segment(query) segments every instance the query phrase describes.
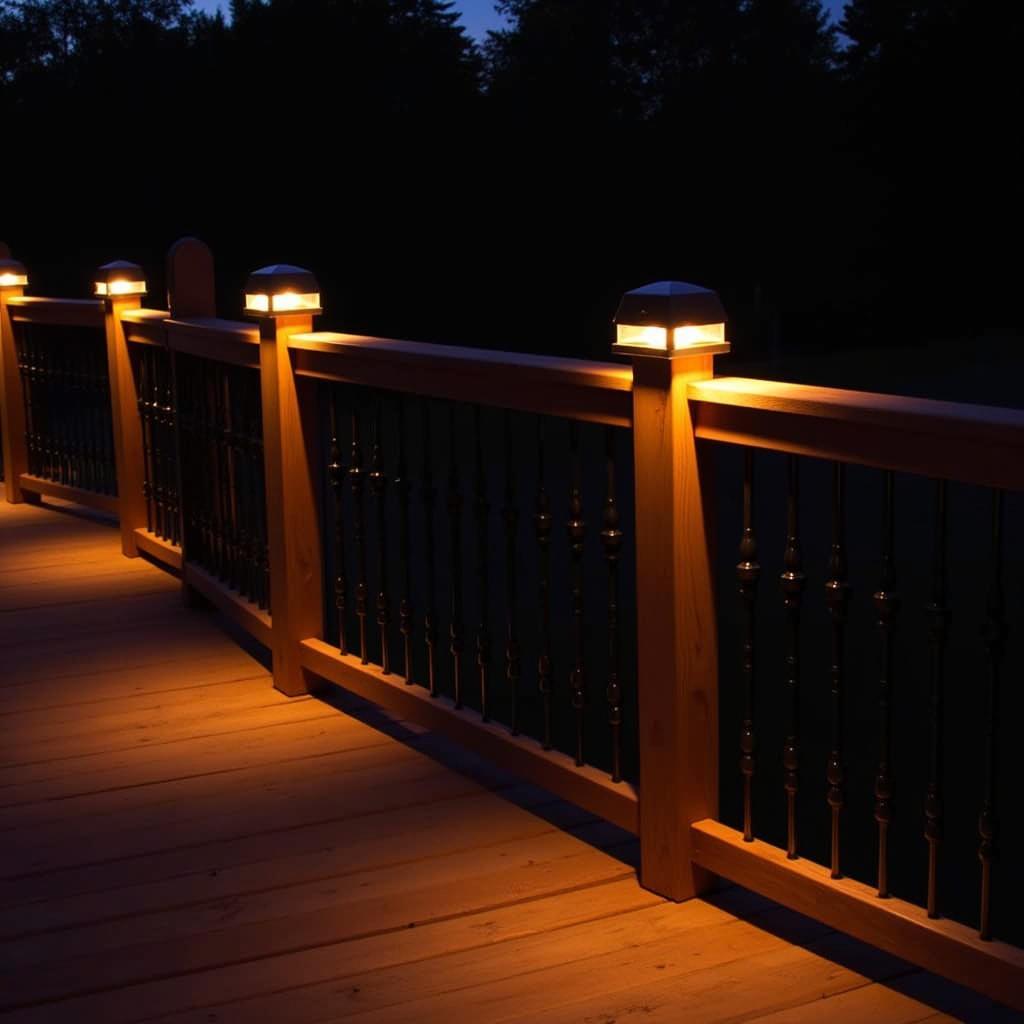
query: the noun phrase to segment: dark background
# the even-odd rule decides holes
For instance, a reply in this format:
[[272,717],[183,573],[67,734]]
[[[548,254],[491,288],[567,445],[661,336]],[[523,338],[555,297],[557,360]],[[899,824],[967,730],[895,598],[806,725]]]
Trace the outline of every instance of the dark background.
[[236,315],[245,273],[270,261],[308,264],[321,278],[329,327],[497,347],[604,355],[618,294],[651,278],[686,278],[720,289],[730,314],[732,336],[742,357],[983,337],[989,327],[1018,327],[1023,13],[1020,7],[973,0],[857,0],[846,5],[839,36],[817,0],[511,0],[500,5],[511,26],[477,47],[445,4],[427,0],[236,0],[228,20],[198,12],[177,0],[29,0],[0,5],[0,113],[5,132],[3,237],[30,267],[37,292],[83,294],[93,265],[116,256],[144,262],[159,300],[165,247],[184,233],[204,237],[217,255],[224,315]]

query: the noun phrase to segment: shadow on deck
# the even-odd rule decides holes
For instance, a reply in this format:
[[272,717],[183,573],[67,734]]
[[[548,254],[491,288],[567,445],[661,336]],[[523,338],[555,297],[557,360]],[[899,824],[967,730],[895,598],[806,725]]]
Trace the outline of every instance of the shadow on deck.
[[231,637],[215,614],[185,610],[176,580],[142,560],[123,559],[115,530],[88,512],[0,503],[0,828],[4,840],[0,886],[0,1019],[15,1021],[305,1022],[357,1017],[362,1021],[570,1022],[752,1020],[890,1021],[1011,1019],[980,998],[737,888],[682,905],[667,904],[637,886],[631,836],[337,690],[326,699],[283,697],[274,690],[260,654]]

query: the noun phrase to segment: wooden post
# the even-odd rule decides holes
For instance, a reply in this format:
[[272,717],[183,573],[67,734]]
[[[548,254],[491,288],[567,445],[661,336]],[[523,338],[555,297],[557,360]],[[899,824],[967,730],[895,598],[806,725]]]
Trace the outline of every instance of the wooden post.
[[709,889],[714,877],[692,863],[690,823],[718,815],[717,634],[710,537],[710,484],[706,457],[698,453],[686,391],[688,383],[713,376],[713,356],[677,354],[633,355],[633,385],[637,559],[638,685],[641,884],[659,894],[679,902]]
[[[8,305],[8,299],[25,294],[22,285],[0,285],[0,428],[2,432],[3,458],[6,498],[8,502],[17,503],[24,501],[39,502],[39,496],[22,491],[19,481],[21,473],[28,473],[25,410],[13,326]],[[5,244],[0,243],[0,259],[9,258],[9,252]]]
[[272,647],[274,686],[289,696],[305,694],[309,689],[305,670],[300,663],[300,642],[321,635],[323,606],[322,555],[317,477],[319,465],[315,381],[295,377],[288,341],[292,335],[312,330],[311,313],[270,316],[260,319],[260,358],[273,643]]
[[145,465],[137,389],[121,318],[123,312],[141,307],[141,295],[115,295],[104,298],[104,319],[111,401],[122,553],[128,557],[137,557],[138,551],[134,530],[146,526],[146,509],[144,491]]

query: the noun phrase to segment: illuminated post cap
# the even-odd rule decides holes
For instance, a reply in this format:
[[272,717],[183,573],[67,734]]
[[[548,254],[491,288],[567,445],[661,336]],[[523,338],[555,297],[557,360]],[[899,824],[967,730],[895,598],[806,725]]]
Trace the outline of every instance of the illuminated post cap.
[[725,311],[716,292],[693,284],[674,281],[660,281],[632,290],[623,295],[616,314],[617,338],[612,350],[620,353],[670,356],[674,354],[712,354],[728,352],[730,347],[725,340]]
[[143,269],[137,264],[120,259],[101,266],[97,272],[95,282],[95,295],[102,297],[142,296],[146,293],[146,283]]
[[250,274],[245,287],[245,313],[252,316],[267,317],[297,313],[314,315],[321,313],[319,287],[314,275],[309,271],[292,265],[276,264],[261,268]]
[[12,258],[2,258],[0,262],[0,288],[28,286],[28,279],[26,269],[22,263]]

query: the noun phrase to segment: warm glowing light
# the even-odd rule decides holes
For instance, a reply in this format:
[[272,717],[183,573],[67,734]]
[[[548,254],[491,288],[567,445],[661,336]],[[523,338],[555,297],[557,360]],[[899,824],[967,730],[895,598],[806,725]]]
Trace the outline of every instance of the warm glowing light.
[[292,291],[286,291],[270,295],[246,293],[245,298],[245,307],[247,312],[276,313],[315,311],[320,311],[320,293],[300,293]]
[[28,282],[27,275],[9,272],[0,273],[0,287],[10,287],[27,286]]
[[674,349],[678,350],[708,344],[719,344],[725,341],[725,323],[693,325],[678,326],[674,329],[673,334]]
[[718,295],[710,289],[680,281],[660,281],[626,292],[622,297],[615,318],[617,337],[613,350],[623,354],[672,356],[677,354],[713,355],[728,352],[730,347],[725,338],[725,313]]
[[110,281],[96,281],[95,286],[95,293],[99,296],[109,297],[135,295],[142,295],[146,293],[146,284],[144,280],[112,280]]
[[[725,339],[725,323],[677,326],[671,330],[672,350],[677,351],[683,349],[694,348],[709,344],[722,344]],[[617,324],[617,345],[664,351],[668,350],[669,331],[666,327]]]

